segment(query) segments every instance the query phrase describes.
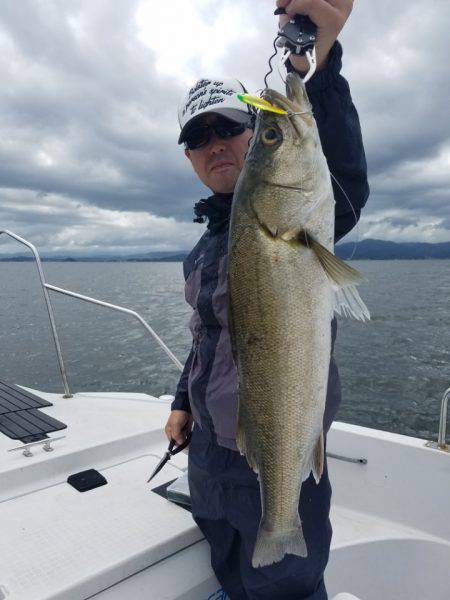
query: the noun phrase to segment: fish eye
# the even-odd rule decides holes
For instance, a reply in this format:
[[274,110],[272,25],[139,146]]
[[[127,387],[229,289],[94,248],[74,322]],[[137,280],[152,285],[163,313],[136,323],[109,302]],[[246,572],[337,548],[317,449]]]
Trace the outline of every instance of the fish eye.
[[273,145],[278,142],[279,138],[279,134],[277,129],[274,127],[268,127],[262,132],[261,136],[262,142],[266,145]]

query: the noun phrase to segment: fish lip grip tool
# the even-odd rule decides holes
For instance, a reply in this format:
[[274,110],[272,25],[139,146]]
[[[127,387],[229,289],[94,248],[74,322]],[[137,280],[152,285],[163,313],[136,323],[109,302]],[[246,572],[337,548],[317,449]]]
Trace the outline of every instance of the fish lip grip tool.
[[[304,84],[312,77],[316,70],[316,51],[315,46],[317,38],[317,26],[305,15],[297,14],[279,29],[276,44],[279,47],[285,47],[285,52],[281,61],[281,66],[285,63],[291,54],[298,56],[305,56],[309,65],[309,69],[303,79]],[[275,15],[286,14],[285,8],[279,8],[275,10]]]

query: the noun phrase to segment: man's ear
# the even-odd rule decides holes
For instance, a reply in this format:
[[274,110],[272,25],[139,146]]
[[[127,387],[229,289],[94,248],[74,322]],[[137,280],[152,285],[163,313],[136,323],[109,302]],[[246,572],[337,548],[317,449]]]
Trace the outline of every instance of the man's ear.
[[185,148],[184,151],[186,157],[190,160],[191,160],[190,153],[189,149]]

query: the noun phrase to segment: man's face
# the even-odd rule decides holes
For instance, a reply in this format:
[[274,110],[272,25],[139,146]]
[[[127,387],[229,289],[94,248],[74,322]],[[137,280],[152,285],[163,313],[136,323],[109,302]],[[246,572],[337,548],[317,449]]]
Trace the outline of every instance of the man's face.
[[[250,140],[253,134],[252,129],[246,128],[242,134],[225,139],[220,139],[214,133],[208,144],[198,149],[192,150],[185,149],[185,154],[191,162],[194,169],[201,181],[215,193],[228,193],[233,192],[239,175],[244,163]],[[216,114],[207,114],[200,123],[212,124],[222,118]]]

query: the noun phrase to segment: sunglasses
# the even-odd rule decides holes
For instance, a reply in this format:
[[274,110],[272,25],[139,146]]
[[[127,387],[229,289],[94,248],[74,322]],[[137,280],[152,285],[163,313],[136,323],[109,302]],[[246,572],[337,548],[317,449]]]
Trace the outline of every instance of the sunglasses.
[[248,126],[251,128],[251,123],[237,123],[232,121],[225,120],[221,121],[218,121],[212,124],[205,124],[194,127],[186,133],[184,141],[186,149],[193,150],[201,148],[208,144],[214,134],[221,139],[227,139],[242,134]]

